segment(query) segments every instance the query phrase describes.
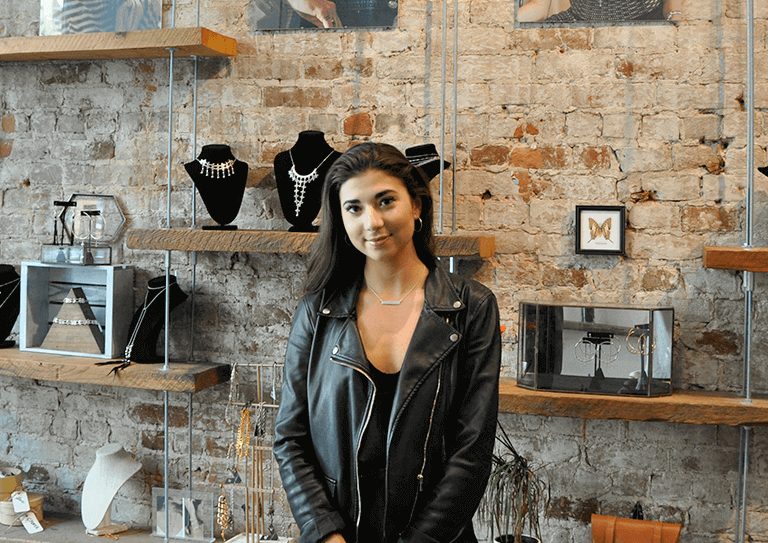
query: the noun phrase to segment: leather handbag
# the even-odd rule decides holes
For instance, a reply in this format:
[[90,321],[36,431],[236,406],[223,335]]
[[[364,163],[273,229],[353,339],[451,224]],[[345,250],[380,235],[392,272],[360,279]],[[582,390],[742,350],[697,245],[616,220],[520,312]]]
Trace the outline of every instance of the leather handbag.
[[679,543],[682,525],[678,524],[644,520],[638,520],[618,517],[593,514],[591,518],[592,532],[592,543]]

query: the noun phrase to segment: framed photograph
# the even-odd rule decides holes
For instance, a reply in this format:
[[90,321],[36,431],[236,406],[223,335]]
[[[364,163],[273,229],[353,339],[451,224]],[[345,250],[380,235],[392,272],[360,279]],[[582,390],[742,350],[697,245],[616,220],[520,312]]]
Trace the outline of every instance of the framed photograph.
[[519,27],[581,26],[670,24],[684,19],[682,11],[684,0],[515,0],[516,20]]
[[625,255],[625,208],[621,206],[576,206],[575,217],[575,249],[577,254],[618,255]]

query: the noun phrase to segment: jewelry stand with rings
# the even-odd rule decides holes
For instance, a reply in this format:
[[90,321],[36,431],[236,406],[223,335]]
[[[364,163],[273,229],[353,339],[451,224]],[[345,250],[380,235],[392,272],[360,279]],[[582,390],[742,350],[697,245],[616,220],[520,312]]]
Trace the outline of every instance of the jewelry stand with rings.
[[613,363],[617,360],[621,347],[618,343],[614,342],[614,334],[610,332],[588,332],[574,347],[576,359],[583,363],[593,362],[593,374],[588,389],[591,391],[601,390],[601,382],[606,378],[601,365]]
[[652,361],[652,354],[656,346],[655,342],[652,341],[650,333],[650,325],[646,323],[639,324],[630,329],[626,338],[627,351],[640,357],[640,369],[630,373],[630,379],[625,382],[620,392],[628,394],[645,394],[649,392],[649,387],[659,386],[648,377],[653,374]]

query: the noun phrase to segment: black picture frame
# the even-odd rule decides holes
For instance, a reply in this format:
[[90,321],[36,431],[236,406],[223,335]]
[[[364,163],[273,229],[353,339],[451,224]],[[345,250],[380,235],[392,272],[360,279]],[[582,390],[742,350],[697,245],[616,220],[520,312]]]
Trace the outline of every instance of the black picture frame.
[[575,253],[580,254],[603,255],[625,255],[625,233],[626,211],[625,206],[576,206],[575,213]]

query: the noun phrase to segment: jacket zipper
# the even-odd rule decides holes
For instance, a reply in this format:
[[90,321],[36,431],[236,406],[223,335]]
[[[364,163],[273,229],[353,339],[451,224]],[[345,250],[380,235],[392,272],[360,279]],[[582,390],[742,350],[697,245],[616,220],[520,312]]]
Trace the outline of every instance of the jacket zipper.
[[348,367],[360,373],[370,381],[373,387],[373,394],[369,400],[367,407],[367,411],[364,423],[358,437],[358,441],[355,452],[354,464],[357,508],[356,522],[355,523],[356,531],[355,535],[356,539],[359,532],[362,510],[360,485],[358,469],[358,464],[359,452],[362,440],[370,420],[372,413],[373,404],[375,400],[376,392],[376,386],[372,378],[359,368],[351,364],[346,363],[332,357],[335,362],[343,366]]
[[413,518],[418,500],[423,489],[424,479],[424,472],[426,467],[427,459],[428,445],[431,435],[437,403],[441,388],[443,365],[441,362],[438,371],[438,381],[432,407],[430,413],[428,429],[424,443],[423,452],[422,464],[420,472],[417,476],[418,484],[418,490],[414,500],[408,524],[413,520]]

